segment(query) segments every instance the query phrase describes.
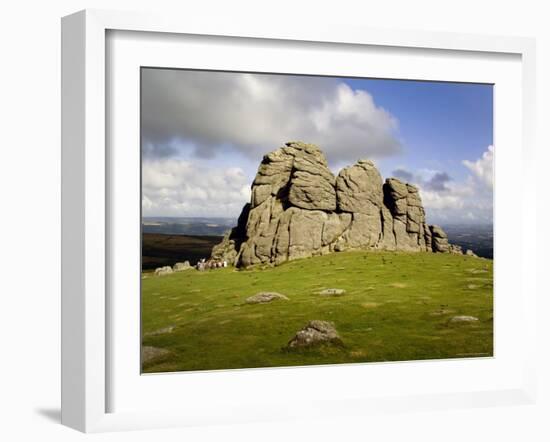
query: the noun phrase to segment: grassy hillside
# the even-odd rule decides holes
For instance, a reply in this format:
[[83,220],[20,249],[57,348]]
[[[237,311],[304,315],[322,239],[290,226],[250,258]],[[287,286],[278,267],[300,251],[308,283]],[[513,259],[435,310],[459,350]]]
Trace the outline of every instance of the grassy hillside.
[[[453,254],[370,252],[346,252],[292,262],[273,268],[238,271],[231,268],[200,272],[193,270],[160,277],[146,275],[142,281],[142,344],[159,349],[157,357],[144,364],[143,372],[155,372],[381,361],[392,361],[483,356],[491,356],[493,349],[493,261]],[[297,331],[313,319],[328,320],[334,323],[344,343],[344,347],[329,347],[289,352],[282,349]],[[261,291],[275,291],[287,296],[289,301],[280,300],[267,304],[247,305],[244,299]],[[344,295],[336,297],[321,296],[318,292],[326,288],[339,288],[347,290]],[[454,323],[449,320],[456,315],[470,315],[480,320],[472,323]]]
[[172,266],[177,262],[181,262],[188,260],[194,265],[200,258],[208,258],[211,253],[212,247],[220,242],[222,238],[221,236],[200,236],[178,235],[151,233],[142,233],[142,270],[151,270],[163,266]]

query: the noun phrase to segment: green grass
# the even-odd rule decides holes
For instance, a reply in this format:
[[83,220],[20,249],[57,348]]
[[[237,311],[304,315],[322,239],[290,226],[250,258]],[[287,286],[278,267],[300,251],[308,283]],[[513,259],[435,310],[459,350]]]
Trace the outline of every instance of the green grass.
[[[492,356],[493,348],[493,265],[492,260],[449,254],[374,252],[345,252],[291,262],[272,268],[237,271],[231,268],[200,272],[193,270],[160,277],[148,276],[142,280],[142,344],[170,351],[143,365],[143,372],[160,372],[301,365]],[[294,352],[283,351],[287,342],[312,319],[328,320],[334,323],[344,343],[343,347],[322,347]],[[244,302],[246,298],[260,291],[275,291],[288,296],[288,301],[280,300],[267,304],[251,305]],[[470,315],[480,319],[476,323],[454,324],[448,320],[457,315]],[[346,289],[346,295],[334,297],[319,296],[319,291],[325,288]]]

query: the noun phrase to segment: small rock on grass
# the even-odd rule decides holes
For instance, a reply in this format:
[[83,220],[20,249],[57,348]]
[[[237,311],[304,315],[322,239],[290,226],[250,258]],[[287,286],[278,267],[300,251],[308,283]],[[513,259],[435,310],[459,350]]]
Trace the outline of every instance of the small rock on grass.
[[452,323],[470,323],[480,321],[477,317],[465,315],[458,315],[460,316],[455,316],[450,319],[449,322]]
[[320,293],[320,295],[327,296],[339,296],[345,294],[346,291],[344,289],[332,288],[327,288],[329,289],[322,290]]
[[333,323],[331,322],[319,320],[312,320],[302,329],[298,331],[294,337],[289,341],[286,347],[288,349],[307,348],[322,344],[333,344],[342,345],[341,339]]
[[189,270],[194,268],[190,265],[189,261],[183,261],[185,262],[180,262],[176,263],[173,267],[173,271],[175,272],[179,272]]
[[144,336],[155,336],[163,334],[172,333],[175,328],[176,327],[172,325],[170,326],[164,327],[160,329],[150,332],[144,334]]
[[154,274],[157,276],[161,276],[173,273],[173,269],[169,266],[163,266],[165,267],[160,267],[155,269]]
[[274,292],[261,292],[247,298],[245,303],[252,304],[266,303],[278,300],[288,300],[287,296]]
[[141,346],[141,360],[142,364],[145,364],[162,357],[167,355],[171,352],[168,350],[151,346]]

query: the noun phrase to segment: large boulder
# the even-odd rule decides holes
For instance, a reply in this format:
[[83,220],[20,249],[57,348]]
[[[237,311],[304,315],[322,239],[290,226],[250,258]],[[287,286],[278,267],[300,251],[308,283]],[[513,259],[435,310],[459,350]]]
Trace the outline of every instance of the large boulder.
[[185,261],[183,262],[179,262],[175,264],[174,263],[173,270],[175,272],[179,272],[189,270],[193,268],[190,264],[189,261]]
[[447,235],[440,226],[435,225],[431,225],[430,227],[432,239],[432,248],[434,252],[446,253],[451,251]]
[[453,244],[449,244],[449,253],[462,255],[463,254],[464,254],[461,246]]
[[372,161],[366,160],[359,160],[355,165],[347,167],[341,170],[336,180],[336,190],[338,201],[338,208],[344,212],[369,214],[373,211],[372,206],[380,208],[383,202],[382,179],[379,172]]
[[407,251],[431,251],[431,234],[425,220],[425,213],[420,196],[419,191],[417,187],[402,181],[396,178],[388,178],[383,186],[384,198],[384,203],[390,212],[393,219],[393,231],[395,238],[395,249]]
[[383,203],[382,180],[380,174],[372,162],[368,160],[359,160],[355,165],[342,169],[336,180],[336,188],[338,203],[338,209],[342,212],[351,214],[352,221],[348,229],[338,242],[339,249],[373,247],[378,247],[382,235],[383,227]]
[[315,209],[333,211],[336,207],[336,195],[334,187],[335,178],[328,167],[326,159],[321,150],[316,145],[299,142],[289,142],[283,147],[264,156],[252,186],[252,195],[251,208],[253,209],[272,197],[288,202],[294,206],[311,210]]
[[173,273],[173,271],[172,267],[168,266],[164,266],[155,269],[154,274],[157,276],[162,276]]
[[238,267],[246,267],[261,264],[279,264],[287,261],[346,250],[361,249],[377,249],[407,251],[457,252],[458,248],[449,246],[447,236],[439,226],[427,226],[423,204],[417,187],[394,178],[389,178],[384,182],[373,162],[365,159],[341,170],[337,177],[332,174],[322,151],[316,145],[300,142],[290,142],[264,156],[252,185],[250,203],[245,205],[239,218],[237,226],[225,235],[221,243],[213,248],[212,259],[223,260]]
[[292,174],[290,182],[288,199],[290,204],[303,209],[333,211],[336,209],[335,177],[329,169],[326,160],[320,150],[311,148],[303,151],[307,153],[305,154],[296,156],[294,161]]
[[343,343],[333,323],[332,322],[317,320],[311,320],[305,327],[298,331],[294,337],[289,341],[286,347],[288,350],[299,349],[304,349],[314,347],[325,344],[333,344],[341,346]]

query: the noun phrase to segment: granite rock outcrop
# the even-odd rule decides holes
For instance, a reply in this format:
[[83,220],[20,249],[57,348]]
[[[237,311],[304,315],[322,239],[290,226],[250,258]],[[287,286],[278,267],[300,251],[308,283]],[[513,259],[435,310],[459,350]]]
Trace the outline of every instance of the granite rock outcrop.
[[226,234],[222,242],[213,249],[212,258],[225,260],[238,267],[247,267],[259,264],[279,264],[286,261],[354,249],[375,249],[417,252],[462,253],[458,247],[449,244],[447,236],[441,227],[427,224],[425,213],[418,188],[395,178],[389,178],[384,181],[372,161],[365,159],[341,170],[337,177],[330,171],[324,154],[316,145],[299,142],[289,142],[282,147],[264,156],[251,187],[251,201],[244,206],[236,227]]

